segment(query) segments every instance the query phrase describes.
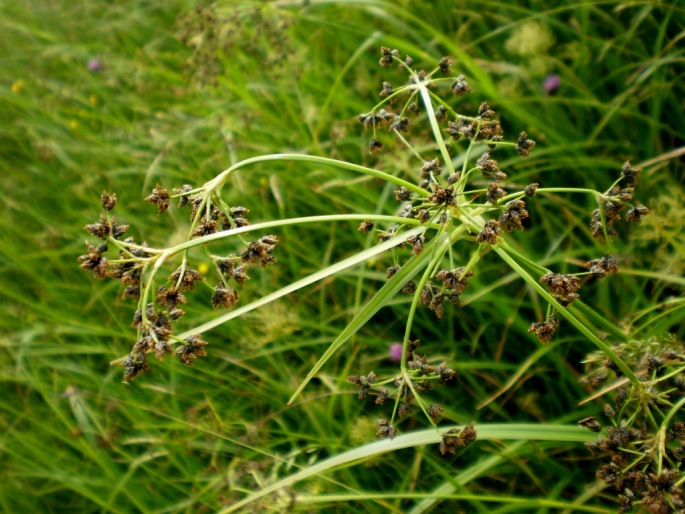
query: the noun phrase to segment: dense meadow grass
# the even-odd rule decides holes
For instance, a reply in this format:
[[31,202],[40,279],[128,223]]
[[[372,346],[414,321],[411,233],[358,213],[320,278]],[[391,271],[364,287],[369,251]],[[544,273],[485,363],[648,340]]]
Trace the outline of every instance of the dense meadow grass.
[[[620,236],[605,244],[589,237],[593,196],[551,194],[532,199],[525,231],[509,235],[513,248],[557,272],[570,272],[609,251],[619,259],[620,273],[583,285],[580,315],[607,343],[672,336],[683,342],[685,227],[685,86],[685,6],[679,2],[554,2],[333,0],[246,2],[26,0],[0,2],[0,178],[0,309],[0,511],[10,513],[283,511],[372,512],[616,512],[616,490],[595,477],[598,464],[582,444],[596,436],[574,425],[583,418],[601,415],[606,400],[582,380],[585,356],[597,347],[572,324],[562,323],[551,343],[543,346],[527,328],[545,317],[546,303],[492,252],[483,256],[459,307],[449,306],[441,320],[426,308],[417,310],[413,330],[434,363],[445,361],[458,373],[448,386],[429,393],[445,409],[441,427],[475,422],[481,439],[453,455],[441,456],[436,435],[419,410],[399,423],[395,440],[376,440],[376,419],[388,415],[371,401],[360,401],[347,375],[396,373],[389,346],[402,339],[412,297],[398,295],[345,342],[289,407],[287,402],[323,353],[384,282],[388,260],[376,257],[205,332],[208,356],[188,368],[172,358],[151,363],[152,372],[124,385],[122,368],[109,363],[126,355],[135,341],[134,303],[122,300],[118,283],[98,280],[77,266],[88,235],[82,227],[98,220],[102,190],[118,193],[117,219],[131,224],[130,234],[156,248],[181,243],[189,227],[187,212],[173,208],[163,215],[143,200],[158,182],[169,188],[201,185],[240,160],[264,154],[291,153],[332,158],[370,167],[415,183],[417,167],[410,152],[383,130],[384,152],[369,154],[369,135],[355,119],[375,106],[384,79],[399,85],[407,76],[378,66],[380,46],[395,48],[429,70],[450,54],[454,73],[466,75],[474,92],[458,102],[460,112],[472,114],[488,99],[510,140],[525,130],[538,144],[528,159],[504,152],[496,154],[512,184],[606,190],[619,176],[624,160],[643,170],[636,195],[652,212],[638,224],[620,224]],[[251,223],[313,215],[396,212],[393,187],[378,179],[314,163],[280,160],[242,168],[223,189],[228,203],[249,207]],[[357,232],[358,220],[278,227],[277,263],[255,273],[241,294],[241,306],[376,244],[376,238]],[[207,289],[198,289],[180,324],[183,331],[216,318]],[[469,259],[469,249],[456,246],[454,255],[462,264]],[[463,162],[465,147],[456,146],[455,162]],[[684,420],[677,408],[669,421]]]

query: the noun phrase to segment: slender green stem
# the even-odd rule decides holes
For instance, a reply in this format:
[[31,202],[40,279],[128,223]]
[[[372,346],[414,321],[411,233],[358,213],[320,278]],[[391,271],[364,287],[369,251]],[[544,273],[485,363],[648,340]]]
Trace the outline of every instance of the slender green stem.
[[[415,227],[409,232],[395,236],[388,240],[373,247],[358,253],[337,263],[290,284],[251,303],[235,310],[224,314],[177,336],[182,339],[195,334],[199,334],[211,329],[300,289],[369,259],[405,242],[408,237],[421,234],[425,230],[425,226]],[[292,402],[301,389],[298,390],[291,400]]]
[[[558,187],[554,188],[539,188],[536,190],[536,194],[553,193],[585,194],[588,194],[593,196],[599,200],[606,197],[597,191],[595,190],[583,188],[575,188]],[[500,199],[500,202],[503,203],[526,196],[524,191],[520,191],[508,195]]]
[[465,493],[466,494],[445,494],[410,492],[403,493],[371,493],[330,494],[300,495],[296,497],[296,504],[310,504],[329,503],[337,505],[341,502],[355,502],[369,500],[400,499],[409,499],[414,500],[425,499],[454,500],[499,503],[524,506],[528,509],[542,508],[565,509],[571,509],[576,512],[584,512],[606,514],[611,514],[615,510],[588,505],[581,505],[573,502],[554,500],[543,498],[524,498],[509,496]]
[[460,115],[445,101],[437,95],[436,94],[429,90],[430,95],[433,101],[445,107],[449,113],[456,117],[460,117]]
[[219,192],[226,182],[232,173],[242,168],[256,164],[281,161],[290,162],[304,162],[312,164],[322,164],[360,173],[387,181],[408,189],[421,196],[428,196],[428,192],[414,184],[391,175],[374,169],[338,160],[323,157],[297,154],[269,154],[250,158],[237,163],[222,172],[205,185],[207,190]]
[[438,428],[436,424],[431,417],[421,397],[415,388],[412,380],[409,376],[406,369],[402,368],[401,372],[403,379],[403,381],[407,384],[420,408],[435,430],[439,432]]
[[406,369],[407,365],[408,344],[415,314],[419,301],[421,292],[426,283],[429,279],[436,265],[443,259],[446,252],[458,238],[462,236],[466,229],[465,225],[460,225],[451,232],[449,236],[438,246],[436,246],[436,250],[423,275],[419,283],[416,287],[416,291],[408,314],[403,343],[403,348],[401,364],[402,370]]
[[172,254],[197,246],[203,245],[218,240],[250,232],[269,229],[281,226],[285,226],[312,223],[322,223],[336,221],[360,221],[367,220],[381,222],[394,223],[404,225],[417,226],[421,225],[430,228],[439,228],[439,224],[427,223],[422,224],[419,220],[404,217],[373,214],[341,214],[337,215],[325,215],[275,220],[219,232],[187,241],[167,250]]
[[564,317],[592,342],[608,357],[614,362],[624,375],[627,378],[632,382],[635,387],[641,388],[641,383],[637,377],[623,360],[605,343],[593,333],[567,309],[561,305],[507,253],[507,251],[496,245],[492,247],[496,253],[534,289],[543,297],[556,308],[560,315]]
[[403,136],[398,130],[394,130],[395,135],[396,135],[409,151],[418,159],[423,163],[425,161],[421,155],[414,148]]
[[434,138],[438,145],[445,165],[451,174],[453,174],[455,170],[450,156],[444,141],[440,127],[435,115],[430,96],[430,93],[425,84],[421,83],[418,86],[421,97],[433,132]]
[[663,457],[666,453],[666,448],[667,430],[668,426],[675,415],[685,404],[685,397],[680,399],[669,411],[662,423],[657,435],[658,441],[658,474],[660,474],[662,470],[662,463]]
[[[258,490],[246,497],[221,510],[218,514],[227,514],[241,510],[246,506],[268,495],[285,487],[291,487],[296,483],[311,477],[318,476],[327,471],[368,459],[373,456],[406,448],[439,443],[442,439],[440,435],[432,429],[400,435],[393,440],[381,440],[359,447],[310,465],[304,469],[298,470],[289,476]],[[477,424],[478,441],[492,440],[547,441],[555,441],[567,443],[577,443],[588,442],[594,439],[595,435],[577,426],[522,424],[507,423],[502,425],[492,424]],[[454,428],[450,426],[444,428]]]
[[475,144],[480,127],[481,123],[481,119],[479,117],[478,122],[474,136],[471,138],[465,154],[464,161],[462,168],[462,176],[459,182],[458,189],[460,193],[463,193],[466,185],[467,178],[470,173],[474,169],[471,169],[468,174],[466,170],[470,159],[470,155]]
[[423,288],[428,281],[430,277],[435,264],[443,258],[444,254],[451,243],[451,237],[446,237],[439,246],[436,246],[436,251],[431,260],[428,264],[419,282],[416,286],[416,290],[413,297],[406,323],[401,363],[401,368],[404,372],[407,367],[408,344],[410,338],[413,321]]
[[393,92],[382,100],[372,108],[371,112],[374,113],[384,105],[390,102],[406,91],[411,89],[411,86],[405,86],[401,86],[397,88],[393,88]]

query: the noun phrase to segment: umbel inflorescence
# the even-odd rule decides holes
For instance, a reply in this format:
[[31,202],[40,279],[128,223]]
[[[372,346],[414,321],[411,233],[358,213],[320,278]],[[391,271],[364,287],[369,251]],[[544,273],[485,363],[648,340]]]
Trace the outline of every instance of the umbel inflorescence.
[[583,419],[580,424],[595,432],[601,432],[596,441],[585,444],[595,458],[604,460],[597,472],[597,478],[612,486],[618,492],[619,512],[629,512],[634,507],[655,514],[685,512],[685,498],[683,494],[685,454],[685,423],[681,410],[685,404],[685,344],[670,335],[643,340],[631,340],[614,345],[615,350],[639,378],[639,384],[631,384],[618,368],[599,351],[589,355],[586,361],[587,370],[584,381],[611,399],[604,407],[605,431],[597,417]]
[[[550,341],[563,318],[575,326],[630,380],[638,379],[619,356],[567,310],[579,298],[582,283],[619,271],[613,255],[589,256],[584,270],[562,274],[540,266],[535,259],[514,250],[507,241],[511,233],[524,230],[529,222],[528,203],[537,196],[549,193],[590,194],[597,200],[597,209],[588,215],[590,235],[603,241],[616,236],[617,220],[638,221],[649,209],[632,201],[640,171],[625,163],[615,182],[604,192],[563,187],[545,188],[536,182],[523,186],[507,185],[507,171],[497,162],[500,154],[529,158],[537,143],[523,130],[508,142],[498,116],[485,99],[473,113],[462,113],[458,106],[462,98],[474,92],[465,75],[451,75],[452,59],[444,56],[430,73],[416,68],[411,57],[400,58],[399,51],[382,47],[380,63],[385,69],[397,65],[408,78],[402,85],[382,84],[379,104],[356,118],[370,135],[369,150],[375,153],[384,149],[385,130],[417,161],[411,180],[360,165],[315,156],[284,154],[260,156],[237,163],[200,187],[185,185],[171,193],[158,184],[146,199],[162,214],[169,208],[172,198],[191,212],[187,241],[167,249],[154,248],[125,237],[129,228],[111,216],[117,196],[103,192],[101,201],[104,212],[97,223],[85,226],[88,233],[101,241],[96,245],[87,242],[87,253],[78,258],[82,268],[91,270],[97,278],[118,279],[122,284],[122,297],[138,303],[132,324],[138,333],[129,353],[115,362],[123,366],[125,382],[149,370],[148,358],[151,353],[159,360],[172,353],[187,365],[206,354],[206,344],[198,330],[175,336],[174,323],[185,315],[183,308],[196,286],[210,289],[213,308],[233,308],[239,300],[239,289],[247,282],[249,268],[264,267],[276,262],[274,251],[280,239],[275,234],[243,239],[250,231],[286,225],[335,220],[360,221],[359,232],[378,234],[377,245],[346,260],[351,265],[390,250],[392,262],[386,270],[386,303],[395,293],[410,295],[411,303],[404,333],[399,374],[384,377],[367,370],[348,378],[359,390],[359,398],[373,397],[378,405],[392,405],[390,415],[378,420],[378,436],[394,438],[399,420],[420,410],[436,429],[444,408],[422,398],[435,387],[453,383],[457,373],[445,362],[434,362],[418,351],[419,339],[412,330],[416,310],[423,305],[439,318],[460,304],[483,256],[492,251],[548,303],[545,319],[531,322],[530,331],[542,344]],[[279,160],[308,162],[361,173],[395,184],[396,214],[392,216],[369,213],[335,214],[249,225],[246,207],[228,205],[220,193],[232,174],[246,166]],[[442,433],[441,453],[452,453],[475,439],[476,431],[472,424]],[[212,277],[191,266],[190,249],[204,250],[214,266]],[[225,239],[238,240],[237,251],[218,256],[209,250],[213,242]],[[300,288],[345,268],[336,266],[297,282]],[[459,243],[471,249],[469,257],[458,263],[454,246]],[[414,128],[428,126],[428,145],[425,131]],[[175,258],[181,262],[167,268]]]
[[[250,266],[258,265],[263,268],[276,261],[273,253],[278,241],[277,236],[269,235],[248,242],[241,238],[242,252],[225,255],[208,254],[214,266],[214,285],[210,284],[198,270],[191,267],[188,260],[188,250],[194,244],[163,250],[149,247],[145,242],[139,244],[131,237],[123,239],[130,226],[119,224],[111,212],[117,204],[117,196],[104,191],[101,196],[101,204],[105,212],[96,223],[87,225],[85,229],[92,236],[102,240],[97,246],[87,243],[88,253],[78,257],[81,268],[91,270],[96,278],[120,280],[123,288],[122,298],[137,301],[138,305],[131,325],[137,329],[137,338],[128,355],[117,361],[124,369],[124,381],[129,381],[150,370],[148,355],[153,354],[160,361],[168,354],[175,354],[183,364],[191,366],[196,358],[206,356],[207,343],[196,333],[180,340],[174,335],[173,324],[186,314],[182,307],[188,300],[188,296],[198,284],[211,290],[211,305],[215,308],[232,308],[239,300],[238,290],[249,278],[247,272]],[[173,197],[179,199],[179,207],[190,205],[191,228],[188,241],[250,225],[246,218],[249,210],[243,206],[229,207],[219,198],[203,195],[202,190],[186,185],[174,191]],[[170,207],[170,195],[166,189],[157,184],[146,200],[156,206],[160,215]],[[181,254],[181,263],[173,272],[165,276],[161,271],[161,265],[176,254]],[[116,254],[114,258],[106,257],[111,247]]]
[[[401,58],[399,51],[383,47],[379,64],[387,69],[395,65],[408,75],[408,80],[398,87],[385,80],[379,94],[382,100],[370,111],[359,115],[357,119],[371,135],[368,146],[371,153],[383,151],[382,132],[388,131],[416,158],[415,181],[419,189],[398,188],[395,192],[400,217],[419,222],[426,230],[405,240],[414,259],[424,252],[429,252],[421,279],[403,282],[400,292],[414,296],[403,343],[402,374],[396,377],[376,377],[374,372],[350,376],[348,380],[360,389],[359,398],[374,395],[376,404],[384,404],[389,397],[395,400],[390,421],[379,419],[378,435],[391,438],[395,435],[394,420],[412,412],[416,402],[432,424],[436,424],[443,407],[420,400],[421,393],[453,378],[456,374],[443,364],[432,366],[426,357],[417,353],[418,342],[410,338],[415,307],[423,304],[439,318],[443,318],[447,304],[460,305],[460,297],[469,286],[469,280],[476,273],[478,260],[489,250],[507,252],[506,234],[525,229],[529,216],[526,202],[537,195],[549,192],[590,193],[596,197],[599,207],[590,215],[591,235],[602,241],[617,235],[614,225],[625,209],[626,221],[637,221],[649,211],[646,207],[631,202],[640,171],[625,163],[616,182],[605,192],[559,188],[542,189],[538,183],[532,183],[520,189],[506,185],[507,174],[495,156],[513,151],[520,157],[529,157],[537,143],[523,130],[511,141],[506,141],[500,120],[487,101],[482,101],[475,113],[463,113],[457,107],[461,98],[473,92],[467,78],[461,74],[451,76],[451,57],[443,57],[431,71],[417,70],[411,57]],[[587,262],[585,269],[572,274],[561,274],[542,268],[529,259],[525,264],[540,271],[538,282],[549,301],[546,320],[531,323],[530,330],[543,344],[551,340],[560,322],[559,313],[579,298],[580,285],[589,278],[599,279],[618,270],[617,261],[611,254]],[[410,229],[412,224],[398,223],[382,230],[370,221],[364,221],[358,229],[363,233],[376,230],[381,241]],[[473,248],[470,259],[466,263],[455,264],[451,248],[459,241],[472,242]],[[421,129],[414,131],[414,127],[428,123],[436,149],[427,151],[418,148],[432,148],[421,140]],[[386,276],[389,280],[403,269],[400,253],[394,252],[392,265],[387,270]],[[463,156],[463,165],[455,168],[453,155]]]

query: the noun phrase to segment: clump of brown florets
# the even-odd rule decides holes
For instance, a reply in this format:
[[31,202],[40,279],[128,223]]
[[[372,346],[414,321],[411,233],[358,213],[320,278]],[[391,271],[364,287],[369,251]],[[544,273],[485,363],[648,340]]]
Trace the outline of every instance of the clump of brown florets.
[[162,186],[158,184],[153,188],[151,194],[144,200],[156,205],[159,214],[161,214],[167,210],[170,203],[168,190]]
[[528,135],[525,131],[520,133],[515,150],[520,156],[525,157],[529,156],[530,152],[536,145],[535,141],[528,138]]
[[609,274],[617,273],[618,271],[617,261],[611,254],[607,254],[599,259],[594,259],[586,263],[585,266],[592,273],[595,278],[602,278]]
[[665,513],[685,511],[682,463],[685,458],[685,422],[678,420],[673,410],[685,396],[685,391],[677,386],[684,376],[685,348],[683,343],[670,334],[645,340],[633,340],[612,345],[612,349],[635,374],[641,377],[638,386],[620,386],[621,375],[615,362],[607,360],[602,352],[595,352],[586,359],[587,373],[581,382],[610,391],[612,404],[604,404],[603,413],[610,423],[605,428],[594,416],[581,420],[580,425],[600,434],[596,440],[585,444],[593,457],[605,459],[598,467],[596,477],[615,488],[620,513],[630,512],[634,506],[650,513]]
[[477,433],[474,427],[475,423],[473,421],[461,429],[453,428],[442,434],[442,439],[439,448],[442,455],[448,454],[455,454],[458,449],[465,447],[477,439]]
[[258,263],[263,268],[267,266],[268,264],[277,262],[273,254],[275,247],[279,240],[276,236],[268,235],[270,236],[265,236],[256,241],[250,242],[246,250],[245,249],[241,255],[242,262]]
[[579,279],[576,275],[547,273],[539,279],[541,283],[547,285],[553,297],[563,306],[568,306],[580,297],[577,292],[580,287]]
[[102,207],[106,211],[110,211],[116,206],[117,202],[117,196],[115,193],[111,193],[103,191],[100,198]]
[[[406,375],[384,378],[378,378],[373,371],[366,374],[352,375],[348,376],[347,380],[358,388],[358,399],[363,400],[370,396],[375,396],[375,405],[384,405],[390,400],[394,401],[393,413],[390,421],[385,420],[379,421],[379,427],[378,436],[392,438],[396,435],[396,429],[393,423],[396,415],[400,418],[410,417],[414,413],[417,396],[424,392],[433,390],[435,381],[441,387],[455,378],[456,372],[443,362],[436,366],[430,363],[427,356],[417,355],[416,350],[420,343],[420,340],[409,340],[403,345],[395,342],[391,347],[391,358],[395,361],[397,351],[392,347],[400,345],[404,355],[407,359],[407,368]],[[422,409],[433,424],[438,422],[444,410],[439,404],[432,404],[424,410],[422,401]],[[389,389],[384,386],[391,383],[395,388]]]
[[103,213],[100,216],[99,222],[93,224],[89,224],[84,227],[89,234],[95,237],[105,240],[109,237],[116,239],[120,238],[129,230],[129,225],[119,225],[114,217],[105,216]]
[[502,233],[499,221],[495,220],[490,220],[485,223],[482,231],[478,234],[477,238],[477,242],[481,244],[485,243],[493,245],[497,244],[497,239]]
[[454,81],[451,87],[452,93],[457,96],[462,96],[468,93],[472,92],[472,90],[466,79],[463,75],[459,75]]
[[450,56],[446,56],[442,58],[441,58],[438,64],[441,73],[445,75],[449,74],[451,70],[452,59]]
[[378,429],[376,435],[381,438],[387,438],[391,440],[395,438],[396,434],[396,430],[394,426],[384,419],[378,419],[376,423],[377,423]]
[[107,250],[108,248],[106,244],[101,244],[96,247],[88,242],[86,242],[87,248],[88,249],[87,253],[78,257],[78,261],[81,269],[90,270],[93,272],[93,276],[101,280],[105,279],[108,275],[109,268],[108,265],[108,259],[103,255]]
[[507,175],[501,171],[497,161],[491,158],[490,152],[486,152],[477,160],[476,165],[480,170],[483,177],[489,180],[500,181],[504,180],[507,176]]
[[372,138],[369,142],[369,152],[373,154],[379,152],[383,150],[383,145],[379,138]]
[[376,380],[376,375],[372,370],[369,374],[365,375],[351,375],[347,377],[348,381],[360,388],[358,395],[358,399],[363,399],[367,397],[372,388],[374,383]]
[[514,229],[519,230],[523,230],[523,221],[529,217],[529,214],[526,209],[526,205],[524,201],[519,198],[508,203],[499,218],[500,225],[504,231],[509,232],[513,231]]
[[381,58],[378,63],[385,68],[389,68],[393,62],[393,58],[399,56],[398,50],[385,47],[381,47]]
[[524,193],[526,197],[532,197],[536,195],[537,193],[537,189],[539,188],[539,184],[537,183],[531,183],[524,189]]
[[500,199],[506,196],[506,191],[500,187],[501,184],[497,182],[491,182],[488,187],[486,194],[486,200],[493,205],[497,205]]
[[222,307],[231,308],[238,302],[239,298],[237,291],[231,288],[224,287],[220,285],[216,285],[213,293],[211,299],[211,303],[214,308]]
[[127,382],[136,378],[136,377],[149,371],[150,367],[145,353],[140,352],[138,353],[128,355],[121,364],[124,369],[124,382]]
[[621,212],[628,207],[625,217],[626,222],[638,222],[651,211],[647,207],[641,204],[631,205],[640,170],[632,168],[627,161],[623,166],[621,172],[622,176],[626,181],[625,187],[616,184],[601,197],[600,206],[592,212],[590,225],[592,237],[602,241],[619,236],[614,227],[614,223],[621,219]]
[[175,271],[169,276],[169,280],[174,284],[176,289],[183,291],[190,291],[194,290],[196,282],[203,281],[204,279],[201,273],[197,270],[187,267],[184,263]]
[[183,305],[187,303],[186,296],[178,289],[174,286],[168,288],[163,285],[157,287],[156,296],[156,300],[157,304],[162,305],[170,312],[177,308],[179,305]]
[[176,348],[175,352],[181,362],[186,365],[191,366],[193,365],[193,361],[199,357],[206,357],[207,355],[206,350],[203,348],[209,344],[202,340],[199,335],[194,335],[189,337],[181,344]]
[[435,278],[443,283],[443,288],[450,290],[454,294],[460,295],[468,285],[467,279],[474,275],[474,271],[470,269],[467,270],[465,267],[461,267],[451,270],[441,270],[436,273]]
[[541,343],[546,344],[550,342],[552,338],[558,327],[559,322],[556,316],[552,315],[547,321],[541,322],[535,322],[531,324],[528,331],[533,332]]
[[363,234],[367,234],[369,231],[373,229],[374,225],[373,221],[367,220],[363,220],[358,228],[358,231]]
[[629,162],[627,160],[623,165],[621,171],[622,175],[626,180],[626,185],[629,187],[633,187],[637,186],[639,179],[639,174],[643,171],[640,169],[632,168]]

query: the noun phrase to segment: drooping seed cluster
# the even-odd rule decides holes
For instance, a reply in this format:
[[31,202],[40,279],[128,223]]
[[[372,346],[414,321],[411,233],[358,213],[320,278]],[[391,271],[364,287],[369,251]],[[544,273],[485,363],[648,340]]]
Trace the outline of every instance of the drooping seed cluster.
[[618,512],[624,513],[634,510],[658,514],[685,512],[685,498],[683,491],[685,456],[685,415],[681,409],[685,395],[685,344],[672,335],[666,335],[645,340],[634,340],[613,345],[613,349],[640,379],[639,387],[626,382],[616,365],[599,351],[589,355],[586,361],[586,372],[582,382],[593,388],[604,388],[611,390],[612,400],[604,406],[604,414],[608,424],[606,428],[594,417],[581,420],[580,425],[599,433],[597,440],[586,444],[594,458],[603,460],[597,471],[597,478],[612,486],[617,494]]
[[651,211],[642,204],[631,204],[639,176],[642,170],[631,167],[630,162],[625,162],[622,167],[621,174],[626,183],[624,188],[617,184],[602,196],[599,207],[592,212],[591,227],[592,237],[602,241],[619,236],[614,227],[614,223],[621,219],[621,212],[627,208],[624,219],[628,222],[638,222]]
[[[433,389],[436,382],[440,387],[445,385],[456,377],[456,372],[447,366],[445,361],[436,366],[430,364],[427,357],[418,355],[415,351],[420,344],[420,340],[410,341],[408,346],[409,350],[407,372],[401,375],[379,380],[373,371],[365,375],[348,375],[348,381],[358,387],[358,399],[365,399],[370,395],[375,397],[375,405],[384,405],[388,399],[394,402],[394,411],[400,419],[412,415],[417,401],[416,395]],[[382,418],[377,421],[378,429],[377,436],[392,439],[396,436],[396,428],[393,421]],[[437,424],[444,411],[443,407],[437,404],[432,404],[424,408],[432,423]]]
[[[279,241],[276,236],[268,235],[247,243],[242,253],[225,256],[211,255],[218,281],[214,286],[207,284],[202,273],[188,265],[186,252],[180,265],[161,283],[155,265],[158,259],[166,259],[175,253],[151,248],[146,243],[136,244],[133,238],[121,239],[130,227],[118,223],[110,213],[117,204],[117,195],[105,192],[101,195],[101,204],[105,212],[96,223],[87,225],[84,230],[103,241],[96,246],[86,241],[87,253],[78,257],[82,269],[91,270],[95,278],[120,280],[123,287],[122,299],[132,298],[138,302],[132,324],[137,330],[138,337],[128,355],[118,361],[124,369],[124,381],[129,381],[150,370],[147,356],[152,353],[160,361],[168,354],[175,354],[183,364],[191,366],[196,358],[206,356],[206,343],[197,333],[181,340],[175,336],[172,324],[184,316],[185,312],[181,307],[188,302],[187,293],[195,290],[196,283],[205,285],[212,290],[210,303],[215,308],[231,308],[239,302],[239,294],[231,282],[240,287],[247,281],[247,267],[257,264],[263,268],[276,261],[274,250]],[[219,197],[213,202],[190,185],[174,190],[180,207],[191,205],[191,228],[189,239],[196,238],[249,225],[246,216],[249,211],[244,207],[227,207]],[[155,205],[160,215],[169,208],[171,197],[166,189],[157,184],[145,200]],[[118,258],[108,258],[106,254],[111,245],[118,250]]]
[[[620,180],[626,180],[626,187],[622,189],[620,185],[616,184],[607,192],[601,195],[600,208],[594,210],[592,214],[591,228],[592,236],[601,240],[619,235],[613,227],[613,223],[621,218],[620,212],[629,206],[641,170],[632,168],[627,161],[622,167]],[[578,290],[581,286],[581,277],[588,273],[566,274],[547,273],[541,277],[540,282],[547,286],[552,297],[565,307],[571,304],[579,298]],[[618,266],[616,258],[609,253],[602,257],[588,261],[584,266],[595,279],[601,279],[607,276],[618,272]],[[541,342],[546,343],[550,341],[559,324],[557,317],[552,312],[546,321],[533,323],[529,330],[535,334]],[[625,216],[627,221],[639,221],[640,217],[649,213],[649,209],[640,204],[629,207]]]

